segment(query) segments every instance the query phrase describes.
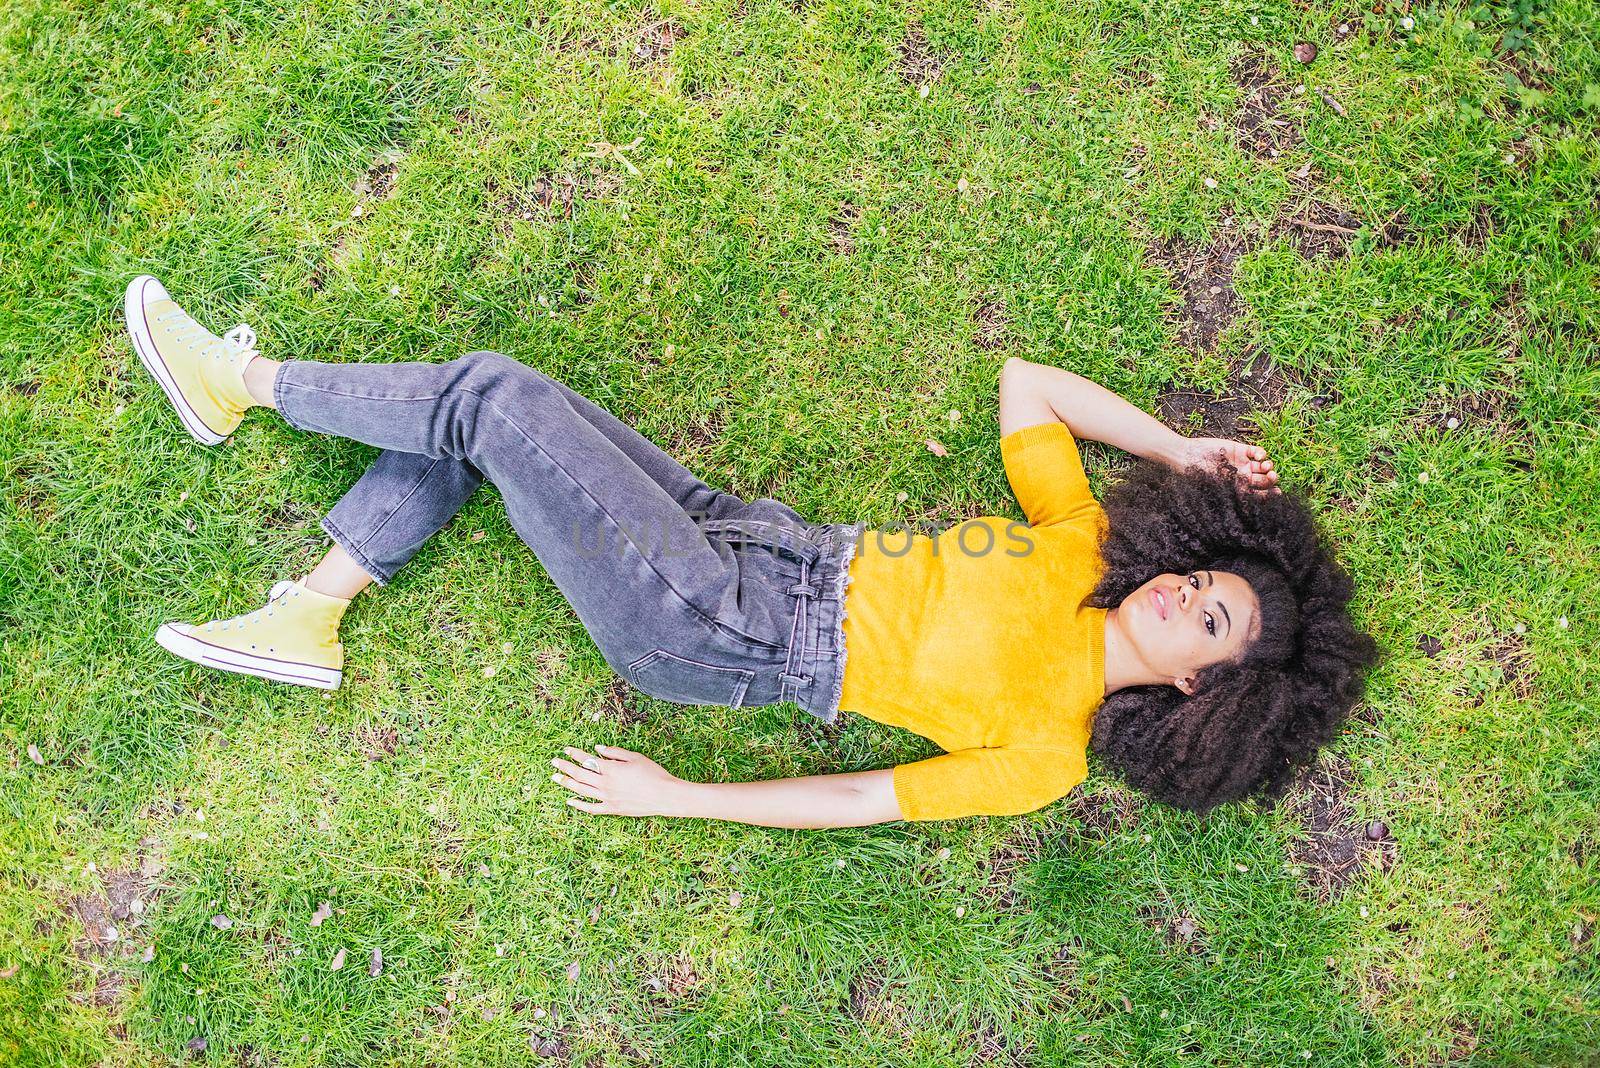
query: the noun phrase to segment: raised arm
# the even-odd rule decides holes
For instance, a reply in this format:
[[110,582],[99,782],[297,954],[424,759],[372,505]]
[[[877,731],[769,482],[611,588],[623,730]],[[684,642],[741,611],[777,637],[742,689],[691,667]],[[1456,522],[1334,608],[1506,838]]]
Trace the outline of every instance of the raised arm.
[[1057,421],[1065,423],[1075,438],[1100,441],[1138,456],[1181,468],[1205,461],[1221,454],[1250,482],[1251,488],[1263,491],[1275,489],[1278,478],[1274,465],[1263,448],[1228,439],[1184,437],[1111,391],[1073,372],[1013,357],[1005,362],[1000,377],[999,404],[1000,432],[1003,436],[1026,427]]
[[804,829],[862,826],[902,819],[894,791],[892,771],[886,770],[740,783],[696,783],[679,779],[645,756],[615,747],[597,746],[595,754],[567,746],[568,759],[555,758],[553,780],[574,793],[567,803],[586,812],[605,815],[697,817],[765,826]]

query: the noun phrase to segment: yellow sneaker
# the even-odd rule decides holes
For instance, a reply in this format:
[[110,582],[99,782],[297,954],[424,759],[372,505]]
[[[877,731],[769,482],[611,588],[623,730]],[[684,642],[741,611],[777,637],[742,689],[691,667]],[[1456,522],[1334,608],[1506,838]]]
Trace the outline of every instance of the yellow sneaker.
[[179,307],[156,278],[145,275],[133,279],[125,294],[125,321],[137,355],[146,369],[155,377],[192,437],[204,445],[217,445],[236,429],[253,401],[244,385],[243,369],[255,354],[255,333],[242,323],[221,339],[210,333]]
[[272,588],[267,605],[256,612],[195,626],[168,622],[156,630],[155,641],[173,654],[204,666],[303,686],[336,689],[341,682],[343,654],[337,628],[350,601],[318,593],[297,582],[281,581]]

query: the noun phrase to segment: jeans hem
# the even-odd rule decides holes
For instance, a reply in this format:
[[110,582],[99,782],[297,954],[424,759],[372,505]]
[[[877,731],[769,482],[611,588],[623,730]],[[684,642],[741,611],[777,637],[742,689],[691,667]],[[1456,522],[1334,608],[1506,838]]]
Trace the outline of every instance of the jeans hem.
[[305,431],[309,429],[295,420],[289,413],[285,405],[285,385],[287,376],[290,370],[294,365],[293,361],[286,361],[281,364],[273,378],[272,391],[275,409],[288,425],[297,430]]
[[353,540],[340,529],[330,516],[322,519],[320,525],[324,532],[337,544],[381,587],[386,586],[392,578],[392,574],[387,574],[356,546]]

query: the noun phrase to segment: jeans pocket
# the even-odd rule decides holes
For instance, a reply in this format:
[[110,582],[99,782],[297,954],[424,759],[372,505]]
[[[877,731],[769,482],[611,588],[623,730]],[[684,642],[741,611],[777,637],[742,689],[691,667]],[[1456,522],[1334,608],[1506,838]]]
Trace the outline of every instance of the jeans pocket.
[[651,696],[679,703],[739,707],[754,676],[754,671],[706,664],[681,657],[657,648],[628,666],[629,680],[640,690]]

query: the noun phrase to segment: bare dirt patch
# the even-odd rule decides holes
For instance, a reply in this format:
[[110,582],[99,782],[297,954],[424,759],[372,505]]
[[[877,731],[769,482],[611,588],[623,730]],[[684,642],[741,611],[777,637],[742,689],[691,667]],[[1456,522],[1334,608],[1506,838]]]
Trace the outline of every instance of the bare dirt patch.
[[866,966],[850,980],[846,1012],[854,1019],[873,1028],[887,1031],[909,1040],[917,1034],[918,1026],[913,1014],[896,1000],[896,987],[885,978],[886,967],[882,961],[874,961]]
[[984,881],[979,891],[980,895],[997,909],[1009,910],[1019,907],[1020,897],[1017,886],[1019,878],[1026,867],[1040,858],[1045,844],[1036,832],[1024,830],[1012,834],[989,856],[983,866]]
[[985,351],[993,351],[1005,346],[1008,340],[1008,327],[1007,304],[1003,295],[990,293],[980,298],[973,311],[973,319],[976,327],[974,345]]
[[678,42],[687,36],[687,29],[672,20],[662,20],[644,26],[631,35],[628,41],[628,57],[630,65],[637,68],[653,65],[664,61],[670,54]]
[[643,695],[619,676],[614,676],[608,685],[599,708],[599,717],[623,727],[645,722],[649,717]]
[[1062,804],[1061,828],[1066,834],[1098,843],[1117,834],[1132,832],[1138,825],[1143,803],[1130,791],[1113,788],[1087,792],[1076,789]]
[[1001,1065],[1018,1067],[1032,1063],[1033,1045],[1027,1042],[1014,1043],[1006,1037],[997,1024],[992,1021],[983,1021],[970,1036],[972,1051],[967,1063],[972,1066]]
[[162,890],[158,880],[165,867],[158,840],[151,837],[142,840],[133,866],[102,872],[99,891],[68,898],[65,909],[79,922],[83,933],[73,941],[73,955],[93,968],[93,988],[75,995],[76,1000],[109,1009],[120,1001],[128,978],[127,965],[145,951],[140,935],[147,910]]
[[912,23],[898,46],[899,55],[897,69],[901,77],[906,83],[917,86],[927,85],[940,80],[946,65],[946,57],[931,45],[920,23]]
[[1293,391],[1305,387],[1274,364],[1264,352],[1252,349],[1241,361],[1231,365],[1225,388],[1218,393],[1192,389],[1175,389],[1160,394],[1157,399],[1159,415],[1169,425],[1207,436],[1238,437],[1241,421],[1260,411],[1275,411],[1282,408]]
[[1360,824],[1350,800],[1356,773],[1347,757],[1329,753],[1297,779],[1286,798],[1287,809],[1300,820],[1302,833],[1289,846],[1289,859],[1303,869],[1303,885],[1313,896],[1324,902],[1332,900],[1361,878],[1368,866],[1387,871],[1398,860],[1398,848],[1383,821]]
[[396,151],[378,156],[356,182],[353,190],[359,198],[378,201],[386,199],[393,195],[400,156]]
[[1306,259],[1326,258],[1337,259],[1346,255],[1350,242],[1362,229],[1362,221],[1352,213],[1321,200],[1309,198],[1296,205],[1286,207],[1272,229],[1271,236],[1285,238]]
[[[1504,684],[1519,700],[1527,700],[1533,696],[1536,680],[1536,671],[1530,652],[1523,637],[1513,633],[1502,633],[1482,651],[1483,659],[1498,668]],[[1476,703],[1482,704],[1481,696],[1476,699]]]
[[841,203],[838,210],[829,219],[827,225],[827,246],[830,252],[841,255],[852,255],[856,250],[854,231],[862,213],[860,207],[848,201]]
[[491,209],[509,221],[501,228],[508,231],[510,219],[550,221],[571,218],[576,208],[584,202],[597,200],[616,190],[619,180],[594,174],[546,173],[538,176],[526,186],[504,185],[492,178],[486,181],[485,189]]
[[1197,918],[1187,911],[1172,912],[1169,907],[1152,905],[1141,908],[1138,914],[1142,920],[1160,935],[1168,946],[1195,955],[1204,955],[1206,951],[1204,935]]
[[370,762],[381,762],[390,759],[396,754],[399,743],[399,732],[392,724],[368,724],[355,731],[354,740],[360,753]]
[[1241,99],[1234,121],[1235,140],[1241,150],[1259,158],[1276,158],[1300,143],[1302,135],[1298,124],[1280,117],[1281,104],[1289,92],[1288,87],[1279,80],[1277,72],[1270,59],[1258,52],[1248,51],[1236,58],[1232,65],[1232,75],[1241,92]]
[[650,1001],[662,1007],[675,1004],[699,995],[704,980],[693,960],[686,952],[680,952],[643,981]]
[[1228,221],[1221,226],[1213,239],[1205,244],[1176,237],[1155,242],[1149,249],[1150,259],[1169,273],[1182,300],[1181,306],[1170,313],[1171,320],[1176,324],[1179,343],[1197,353],[1215,350],[1218,336],[1239,316],[1242,304],[1233,286],[1234,269],[1239,259],[1253,248],[1254,243],[1240,228]]

